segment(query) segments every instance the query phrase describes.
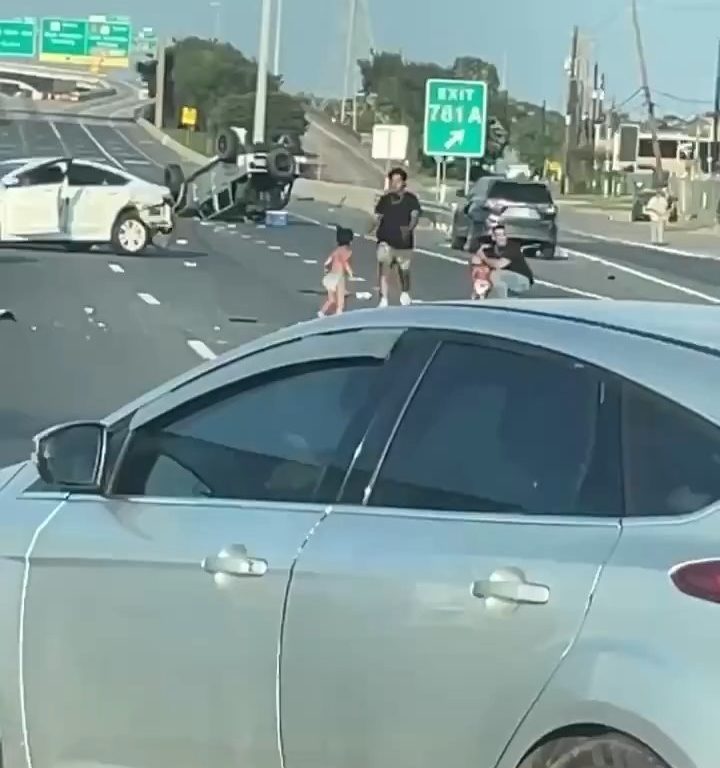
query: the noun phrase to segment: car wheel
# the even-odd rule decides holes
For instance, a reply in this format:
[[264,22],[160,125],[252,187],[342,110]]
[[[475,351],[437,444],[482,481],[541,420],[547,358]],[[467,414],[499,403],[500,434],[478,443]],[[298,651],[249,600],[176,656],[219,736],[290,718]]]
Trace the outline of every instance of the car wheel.
[[146,248],[150,241],[150,232],[135,211],[125,211],[118,216],[112,230],[111,239],[111,244],[115,252],[120,254],[133,255],[139,254]]
[[454,250],[463,251],[466,245],[467,241],[467,237],[457,236],[453,236],[451,240],[451,248]]
[[587,768],[591,766],[595,768],[669,768],[667,764],[645,746],[629,737],[614,732],[600,735],[585,737],[566,737],[550,740],[526,756],[520,764],[519,768]]

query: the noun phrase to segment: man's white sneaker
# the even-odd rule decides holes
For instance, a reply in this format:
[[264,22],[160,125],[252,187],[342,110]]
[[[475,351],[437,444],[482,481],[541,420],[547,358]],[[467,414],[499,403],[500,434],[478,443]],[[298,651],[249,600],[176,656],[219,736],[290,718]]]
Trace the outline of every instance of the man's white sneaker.
[[387,297],[382,296],[379,302],[378,307],[388,307],[388,301]]
[[404,306],[410,305],[412,301],[410,296],[408,292],[403,292],[400,296],[400,304]]

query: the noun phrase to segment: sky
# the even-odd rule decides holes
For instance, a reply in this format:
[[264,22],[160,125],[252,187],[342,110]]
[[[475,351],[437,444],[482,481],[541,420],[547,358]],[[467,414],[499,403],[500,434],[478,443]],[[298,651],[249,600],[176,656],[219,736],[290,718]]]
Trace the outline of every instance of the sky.
[[[451,0],[360,0],[354,58],[361,58],[372,44],[378,50],[401,51],[408,59],[451,63],[457,55],[474,55],[495,63],[499,71],[505,71],[508,87],[513,97],[538,102],[546,99],[550,108],[562,109],[566,86],[563,65],[569,54],[572,27],[575,23],[592,42],[594,57],[607,75],[608,97],[624,102],[639,87],[639,70],[627,0]],[[655,100],[661,113],[691,114],[712,109],[720,19],[720,0],[638,0],[651,87],[657,92]],[[324,96],[341,95],[349,0],[283,0],[281,67],[288,89],[310,91]],[[153,26],[160,34],[211,37],[219,27],[221,36],[250,56],[257,56],[261,0],[214,0],[195,0],[185,6],[165,0],[63,0],[64,17],[98,14],[129,15],[136,26]],[[24,0],[8,15],[54,15],[57,7],[55,0]],[[641,104],[636,97],[628,106]]]

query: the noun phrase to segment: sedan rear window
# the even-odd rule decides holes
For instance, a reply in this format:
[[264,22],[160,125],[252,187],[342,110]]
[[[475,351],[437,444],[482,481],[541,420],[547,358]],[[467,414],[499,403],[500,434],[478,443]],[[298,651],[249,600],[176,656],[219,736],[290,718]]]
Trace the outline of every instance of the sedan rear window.
[[520,203],[552,205],[552,198],[549,190],[545,185],[536,183],[519,183],[503,181],[497,181],[492,184],[489,191],[489,197]]

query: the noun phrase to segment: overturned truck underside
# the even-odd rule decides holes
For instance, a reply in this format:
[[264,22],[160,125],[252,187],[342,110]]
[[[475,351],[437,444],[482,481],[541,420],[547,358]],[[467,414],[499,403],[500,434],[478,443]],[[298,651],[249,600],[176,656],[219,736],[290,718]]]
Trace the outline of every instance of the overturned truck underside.
[[205,220],[264,220],[266,212],[284,209],[290,201],[294,182],[298,175],[296,159],[284,146],[262,147],[248,147],[244,142],[240,129],[230,128],[219,132],[215,144],[215,156],[202,166],[195,168],[187,175],[179,164],[168,164],[165,169],[165,183],[172,195],[176,214],[181,217],[195,217]]

